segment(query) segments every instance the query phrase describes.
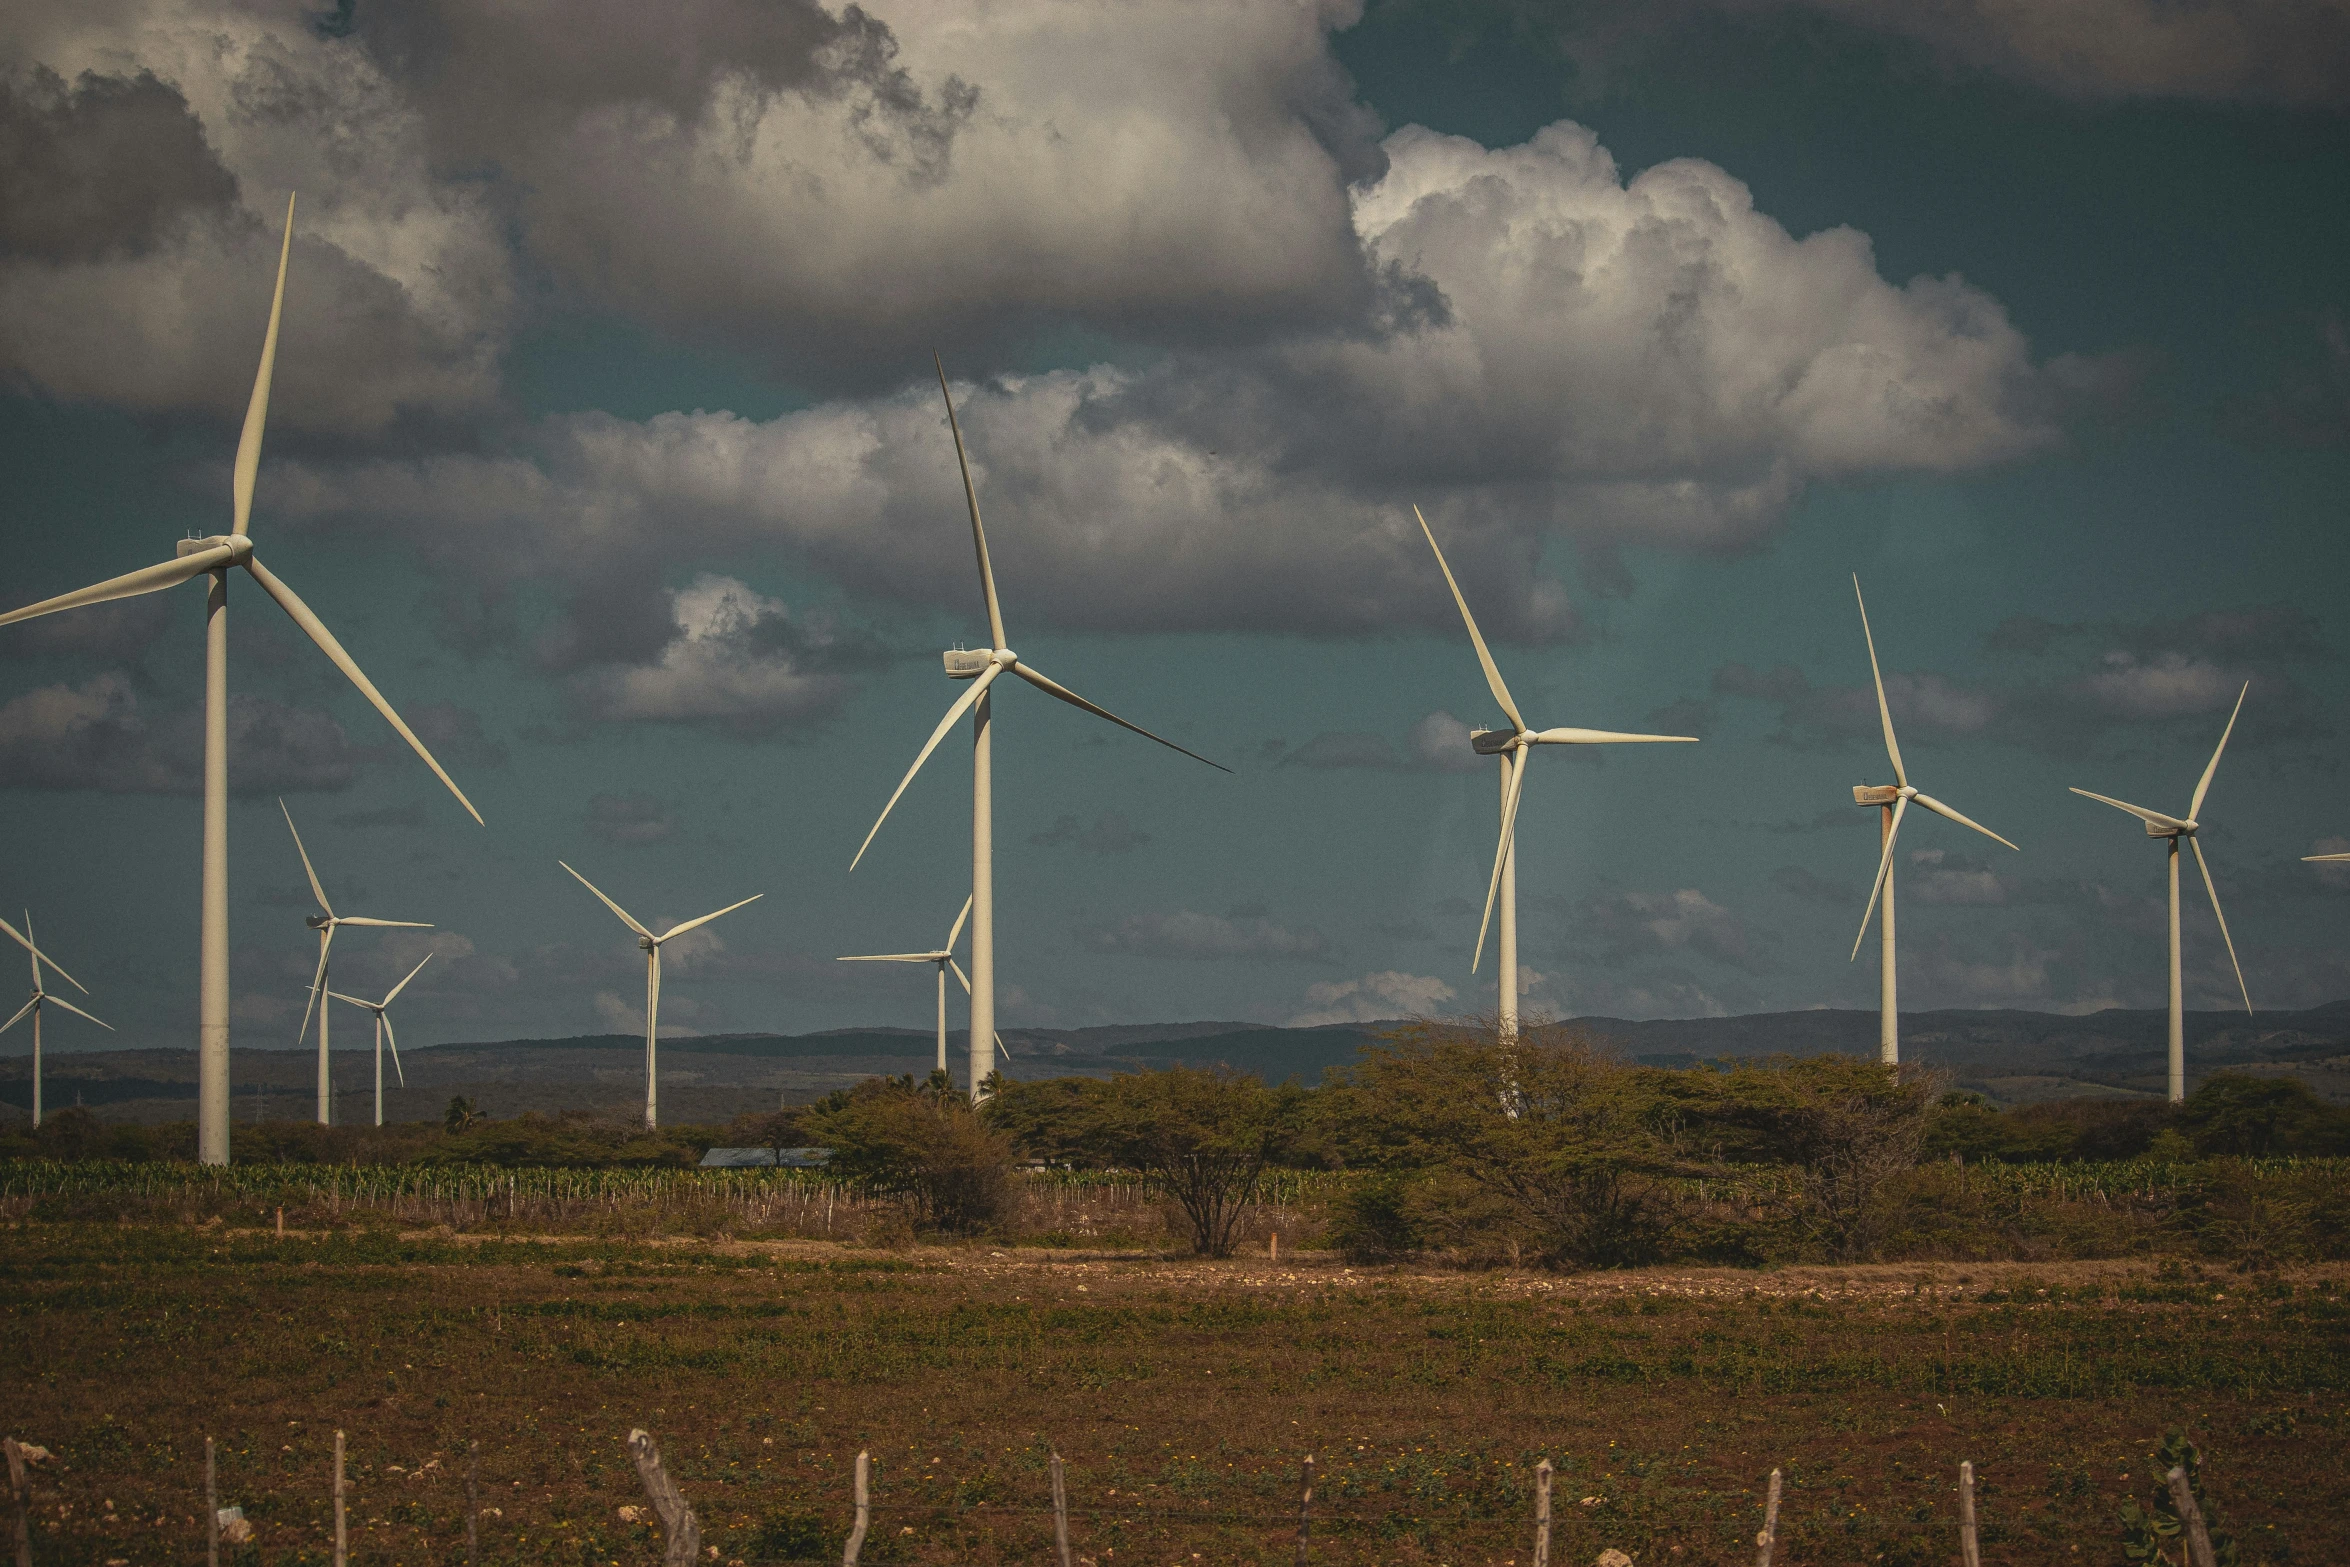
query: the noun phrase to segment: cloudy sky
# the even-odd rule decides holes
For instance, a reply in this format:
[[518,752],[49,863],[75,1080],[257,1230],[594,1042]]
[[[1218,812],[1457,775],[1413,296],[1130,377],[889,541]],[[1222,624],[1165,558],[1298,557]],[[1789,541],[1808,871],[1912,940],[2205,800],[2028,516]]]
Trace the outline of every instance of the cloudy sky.
[[[1876,847],[1850,786],[1887,779],[1850,578],[1863,579],[1913,781],[2017,841],[2020,855],[1928,817],[1901,844],[1906,1002],[2074,1011],[2161,1001],[2161,849],[2070,783],[2179,811],[2242,685],[2251,692],[2204,819],[2254,1000],[2287,1008],[2349,995],[2350,883],[2296,857],[2341,846],[2350,458],[2350,13],[2344,0],[1931,0],[1679,0],[1663,5],[824,3],[36,1],[0,18],[0,416],[10,605],[144,565],[228,524],[228,462],[254,370],[287,191],[301,196],[254,537],[433,746],[488,819],[478,828],[244,577],[232,589],[232,889],[238,1042],[290,1042],[313,950],[282,795],[342,912],[433,921],[434,931],[347,938],[337,978],[377,988],[432,950],[401,1017],[415,1043],[641,1027],[641,966],[627,934],[555,865],[563,856],[648,922],[767,896],[673,948],[662,1018],[685,1032],[927,1022],[928,974],[831,960],[940,940],[968,889],[968,750],[942,748],[852,877],[854,848],[956,688],[937,654],[986,636],[932,350],[963,409],[1013,647],[1065,685],[1234,769],[1219,774],[1020,687],[997,699],[999,970],[1005,1024],[1358,1018],[1492,1006],[1470,964],[1498,792],[1465,733],[1499,718],[1409,508],[1426,510],[1531,722],[1700,734],[1702,746],[1540,754],[1519,827],[1527,1007],[1559,1014],[1684,1015],[1873,1002],[1873,966],[1846,962]],[[130,1044],[193,1038],[202,594],[192,588],[0,630],[0,906],[23,908]],[[2190,1006],[2222,1005],[2233,981],[2199,893],[2186,922]]]

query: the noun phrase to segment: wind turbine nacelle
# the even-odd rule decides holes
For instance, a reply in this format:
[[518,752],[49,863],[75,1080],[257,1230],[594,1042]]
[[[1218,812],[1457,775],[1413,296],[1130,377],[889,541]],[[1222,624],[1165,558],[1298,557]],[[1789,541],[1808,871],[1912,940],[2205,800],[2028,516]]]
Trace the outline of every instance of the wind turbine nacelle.
[[993,664],[993,652],[986,650],[956,650],[945,651],[942,655],[945,673],[950,679],[961,680],[975,679]]
[[1900,797],[1899,786],[1854,786],[1852,792],[1855,805],[1862,807],[1883,807],[1896,803]]
[[1473,748],[1480,755],[1497,755],[1506,753],[1515,737],[1515,731],[1499,730],[1472,730],[1470,737]]
[[305,916],[305,926],[314,930],[323,930],[332,922],[328,916]]
[[2183,835],[2181,829],[2153,822],[2145,822],[2145,831],[2150,838],[2175,838]]

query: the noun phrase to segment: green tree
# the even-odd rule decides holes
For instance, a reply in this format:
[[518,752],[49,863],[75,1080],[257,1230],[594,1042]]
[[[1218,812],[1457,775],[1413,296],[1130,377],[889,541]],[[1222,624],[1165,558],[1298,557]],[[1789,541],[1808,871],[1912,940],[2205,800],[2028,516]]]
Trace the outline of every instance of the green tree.
[[934,1072],[920,1084],[909,1076],[870,1079],[801,1111],[797,1121],[803,1134],[833,1149],[828,1170],[873,1192],[907,1201],[923,1226],[952,1233],[974,1233],[1003,1219],[1011,1204],[1012,1141],[956,1091],[944,1073]]
[[1421,1177],[1396,1214],[1396,1196],[1383,1190],[1347,1219],[1396,1237],[1410,1227],[1472,1246],[1503,1245],[1554,1266],[1625,1267],[1658,1257],[1674,1205],[1662,1179],[1683,1167],[1675,1106],[1658,1089],[1659,1074],[1628,1066],[1598,1050],[1586,1036],[1557,1025],[1526,1028],[1506,1047],[1491,1030],[1473,1026],[1416,1023],[1364,1052],[1330,1111],[1341,1127],[1332,1140],[1351,1162],[1416,1169]]
[[2350,1152],[2350,1110],[2324,1103],[2300,1079],[2220,1072],[2206,1079],[2177,1113],[2177,1127],[2201,1156],[2254,1157],[2275,1154],[2335,1154]]
[[1102,1080],[1067,1078],[1040,1083],[1009,1084],[989,1105],[990,1119],[1012,1131],[1026,1151],[1050,1161],[1083,1167],[1120,1168],[1136,1172],[1179,1205],[1191,1229],[1193,1249],[1202,1256],[1229,1256],[1240,1223],[1257,1194],[1263,1172],[1296,1146],[1304,1121],[1305,1091],[1292,1082],[1274,1088],[1246,1074],[1178,1067]]

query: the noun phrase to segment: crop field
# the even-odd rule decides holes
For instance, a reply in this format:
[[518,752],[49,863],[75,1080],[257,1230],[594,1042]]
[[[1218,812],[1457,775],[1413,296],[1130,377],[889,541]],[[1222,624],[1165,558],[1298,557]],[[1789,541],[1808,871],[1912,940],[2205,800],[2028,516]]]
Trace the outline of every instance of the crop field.
[[1955,1561],[1955,1466],[1975,1461],[1988,1562],[2120,1562],[2119,1503],[2148,1497],[2152,1446],[2173,1425],[2203,1445],[2212,1507],[2254,1563],[2350,1560],[2350,1270],[2333,1264],[2241,1274],[2174,1261],[1643,1271],[1578,1275],[1351,1268],[1324,1253],[1176,1262],[1147,1251],[969,1245],[886,1250],[818,1241],[550,1237],[362,1227],[275,1230],[247,1212],[198,1224],[20,1218],[1,1234],[8,1432],[51,1449],[33,1484],[33,1557],[42,1564],[201,1562],[202,1439],[217,1439],[221,1503],[242,1506],[256,1536],[223,1560],[277,1565],[328,1560],[332,1433],[347,1432],[355,1563],[462,1562],[468,1444],[477,1442],[484,1563],[651,1563],[660,1551],[622,1442],[632,1425],[651,1429],[723,1562],[838,1561],[859,1448],[875,1461],[870,1563],[1049,1561],[1048,1458],[1066,1457],[1076,1553],[1093,1564],[1293,1561],[1299,1459],[1319,1464],[1310,1559],[1326,1563],[1528,1563],[1532,1467],[1546,1456],[1559,1467],[1557,1562],[1583,1564],[1613,1546],[1645,1565],[1750,1562],[1765,1474],[1786,1470],[1781,1563]]

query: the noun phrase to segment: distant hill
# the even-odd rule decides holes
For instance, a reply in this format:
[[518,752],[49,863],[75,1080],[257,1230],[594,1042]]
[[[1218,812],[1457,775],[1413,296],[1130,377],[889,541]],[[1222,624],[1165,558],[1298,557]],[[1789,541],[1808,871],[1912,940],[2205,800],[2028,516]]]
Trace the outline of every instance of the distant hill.
[[[1943,1067],[1956,1082],[2008,1103],[2070,1096],[2159,1094],[2163,1086],[2166,1016],[2161,1011],[2113,1009],[2083,1016],[2008,1010],[1922,1012],[1903,1015],[1904,1058]],[[926,1073],[935,1058],[935,1036],[928,1031],[868,1027],[797,1035],[745,1033],[663,1039],[660,1060],[664,1120],[709,1121],[810,1098],[874,1074]],[[604,1034],[440,1045],[405,1052],[405,1087],[386,1076],[386,1119],[438,1118],[452,1096],[465,1095],[491,1115],[582,1108],[630,1116],[642,1111],[642,1036]],[[1228,1021],[1005,1031],[1008,1076],[1097,1075],[1172,1065],[1217,1066],[1314,1084],[1400,1020],[1295,1029]],[[1816,1010],[1701,1019],[1645,1020],[1587,1018],[1574,1021],[1615,1053],[1646,1064],[1677,1066],[1782,1054],[1874,1054],[1878,1026],[1875,1011]],[[2191,1078],[2222,1067],[2297,1076],[2327,1097],[2350,1103],[2350,1001],[2295,1013],[2188,1013],[2186,1035]],[[122,1120],[182,1119],[192,1115],[197,1082],[192,1050],[146,1049],[52,1054],[46,1061],[45,1102],[52,1108],[77,1103]],[[238,1049],[231,1059],[235,1114],[287,1118],[315,1113],[315,1053],[308,1050]],[[367,1050],[337,1050],[333,1057],[338,1121],[372,1118],[372,1067]],[[0,1056],[0,1115],[25,1112],[30,1102],[30,1058]],[[961,1070],[965,1041],[950,1034],[950,1067]]]

